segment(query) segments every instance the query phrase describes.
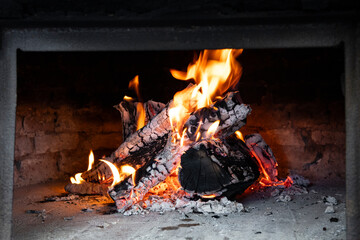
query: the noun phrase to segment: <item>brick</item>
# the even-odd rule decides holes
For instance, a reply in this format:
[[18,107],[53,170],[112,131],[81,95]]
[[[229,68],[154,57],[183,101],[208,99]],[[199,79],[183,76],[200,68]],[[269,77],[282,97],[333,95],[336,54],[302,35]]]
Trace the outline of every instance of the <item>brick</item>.
[[24,186],[32,184],[35,184],[47,181],[53,179],[57,179],[60,177],[59,172],[57,166],[57,160],[55,154],[42,154],[38,155],[33,155],[22,159],[21,161],[20,170],[15,170],[16,174],[14,180],[16,186]]
[[284,128],[282,129],[276,129],[259,132],[263,137],[266,142],[271,146],[272,145],[282,145],[287,146],[287,145],[303,147],[305,146],[305,144],[302,139],[300,133],[294,129],[290,128]]
[[78,147],[79,141],[79,136],[78,134],[66,133],[59,133],[61,134],[56,134],[37,136],[35,138],[35,149],[37,154],[49,152],[56,152],[66,150],[76,149]]
[[54,121],[55,117],[54,112],[48,109],[49,110],[43,110],[41,111],[29,109],[28,113],[25,117],[23,122],[24,130],[27,133],[35,133],[39,131],[48,131],[53,132],[54,130]]
[[313,140],[316,144],[323,145],[328,145],[326,144],[335,145],[345,145],[345,135],[346,137],[345,131],[332,131],[320,130],[316,130],[311,133],[311,136]]
[[34,149],[34,145],[33,138],[32,138],[25,136],[16,136],[15,143],[15,158],[20,157],[21,157],[28,154],[33,153]]
[[122,137],[120,133],[109,133],[107,134],[100,134],[89,137],[89,141],[93,149],[103,148],[114,149],[114,150],[119,147],[119,146],[122,142]]

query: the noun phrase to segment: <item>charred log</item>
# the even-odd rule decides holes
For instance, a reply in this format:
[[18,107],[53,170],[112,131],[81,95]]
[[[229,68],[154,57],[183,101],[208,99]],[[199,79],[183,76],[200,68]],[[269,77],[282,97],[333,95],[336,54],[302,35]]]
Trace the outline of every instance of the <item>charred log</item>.
[[181,156],[181,167],[179,171],[179,180],[185,191],[201,196],[213,194],[217,196],[226,195],[224,196],[230,197],[237,193],[241,193],[252,184],[256,181],[259,176],[258,168],[255,161],[252,157],[244,144],[234,144],[232,141],[231,145],[219,140],[206,140],[197,143],[184,154]]
[[122,121],[123,137],[124,141],[127,138],[137,130],[137,123],[139,116],[139,112],[137,111],[138,107],[139,104],[143,104],[143,105],[145,112],[145,125],[165,107],[165,104],[158,102],[157,102],[150,100],[144,103],[139,102],[127,101],[125,100],[120,103],[119,104],[114,106],[120,113]]
[[222,101],[217,101],[212,107],[200,109],[192,114],[191,115],[185,124],[184,128],[187,128],[187,134],[190,139],[194,141],[198,138],[197,135],[200,134],[200,137],[204,139],[208,138],[207,133],[210,126],[215,122],[219,120],[220,122],[216,132],[215,137],[223,139],[232,134],[246,124],[246,119],[247,115],[251,112],[251,108],[247,105],[240,103],[237,97],[238,93],[236,92],[229,92]]
[[123,212],[132,205],[137,202],[143,199],[143,198],[148,191],[155,186],[166,179],[176,167],[180,161],[180,157],[189,147],[189,145],[183,146],[181,147],[177,144],[173,144],[170,137],[163,151],[145,165],[136,171],[135,175],[131,178],[129,177],[109,191],[109,194],[116,204],[119,212]]
[[81,194],[85,195],[99,194],[106,195],[108,190],[108,185],[96,183],[83,182],[85,183],[77,184],[73,184],[71,183],[65,186],[65,190],[71,193]]

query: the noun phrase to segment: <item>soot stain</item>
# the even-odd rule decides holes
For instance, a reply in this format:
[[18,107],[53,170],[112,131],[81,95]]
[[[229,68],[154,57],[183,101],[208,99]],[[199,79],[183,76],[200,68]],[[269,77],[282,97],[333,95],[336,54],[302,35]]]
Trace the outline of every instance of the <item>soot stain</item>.
[[194,223],[190,224],[179,224],[176,226],[170,226],[161,228],[161,230],[165,231],[166,230],[176,230],[180,228],[184,228],[197,226],[201,225],[198,223]]

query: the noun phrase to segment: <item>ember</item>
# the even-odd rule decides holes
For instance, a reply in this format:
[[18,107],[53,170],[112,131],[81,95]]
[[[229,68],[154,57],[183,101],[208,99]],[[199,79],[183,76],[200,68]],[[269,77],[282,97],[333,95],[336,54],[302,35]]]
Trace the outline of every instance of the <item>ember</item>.
[[283,185],[288,188],[293,182],[289,176],[285,181],[278,180],[277,163],[272,151],[259,134],[253,134],[243,137],[239,129],[245,125],[247,116],[251,113],[251,108],[241,102],[239,94],[235,89],[242,73],[242,68],[236,60],[237,56],[242,53],[242,49],[224,49],[222,50],[204,50],[196,61],[189,65],[187,72],[171,70],[171,75],[180,80],[194,80],[185,89],[175,94],[173,100],[166,105],[152,101],[142,102],[139,91],[139,79],[137,75],[128,85],[136,91],[139,102],[127,96],[116,108],[121,112],[123,127],[124,141],[112,155],[102,160],[92,169],[94,160],[89,158],[89,166],[86,172],[77,174],[71,178],[72,186],[65,189],[73,192],[77,191],[76,185],[83,185],[87,183],[105,185],[109,187],[109,194],[116,204],[119,212],[125,212],[135,206],[149,207],[153,204],[158,203],[153,196],[157,196],[170,201],[174,207],[177,201],[194,198],[210,199],[222,197],[230,198],[245,191],[249,187],[257,181],[263,186],[274,186]]

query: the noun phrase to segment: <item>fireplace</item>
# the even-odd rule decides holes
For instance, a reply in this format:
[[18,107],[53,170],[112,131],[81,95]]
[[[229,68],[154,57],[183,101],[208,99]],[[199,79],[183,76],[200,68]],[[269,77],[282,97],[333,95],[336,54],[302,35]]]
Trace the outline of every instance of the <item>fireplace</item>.
[[[179,23],[176,27],[165,26],[156,22],[151,26],[133,26],[129,28],[122,26],[82,26],[82,22],[75,28],[65,28],[61,25],[45,26],[33,22],[33,27],[19,25],[15,28],[7,28],[2,31],[2,49],[1,53],[2,71],[2,84],[1,107],[2,114],[1,119],[1,144],[8,147],[0,149],[3,160],[3,171],[1,175],[2,208],[1,217],[4,237],[10,237],[12,192],[13,186],[41,182],[51,177],[43,175],[32,178],[28,176],[19,177],[19,169],[26,167],[26,162],[14,161],[14,153],[27,155],[32,149],[18,148],[14,143],[16,117],[23,117],[23,126],[34,127],[38,124],[36,116],[25,124],[26,106],[21,104],[38,100],[26,95],[26,87],[21,90],[21,80],[18,65],[24,59],[36,59],[36,55],[60,55],[67,51],[78,52],[97,52],[101,57],[100,51],[115,51],[120,54],[125,51],[157,51],[179,51],[188,58],[193,57],[184,50],[211,48],[244,48],[243,65],[254,68],[248,63],[269,56],[273,63],[276,57],[295,56],[298,52],[313,54],[313,62],[317,58],[328,64],[331,69],[329,77],[343,80],[345,103],[342,99],[341,81],[319,82],[304,83],[317,86],[311,95],[324,97],[326,103],[334,94],[322,94],[319,89],[334,84],[332,89],[336,89],[335,102],[331,109],[327,104],[328,111],[321,112],[325,103],[310,97],[303,106],[302,98],[309,92],[296,84],[302,80],[293,73],[297,79],[290,87],[280,81],[273,89],[265,79],[251,82],[251,78],[257,78],[257,69],[249,70],[254,75],[244,76],[243,88],[249,90],[241,94],[245,101],[256,106],[253,113],[258,119],[267,114],[266,106],[269,101],[276,106],[276,117],[290,120],[297,128],[282,127],[289,122],[269,123],[249,120],[247,132],[261,131],[265,138],[270,140],[269,144],[279,159],[288,159],[280,163],[280,173],[286,176],[288,169],[296,170],[310,178],[344,178],[344,158],[343,151],[345,138],[343,128],[346,122],[346,161],[347,239],[356,239],[358,218],[358,165],[356,160],[359,153],[356,146],[359,136],[358,115],[359,103],[357,95],[358,85],[358,66],[357,39],[358,29],[346,21],[326,23],[317,19],[305,20],[288,22],[284,19],[265,24],[258,20],[248,22],[240,24],[231,24],[227,21],[190,27]],[[108,142],[106,138],[120,140],[113,136],[122,129],[109,120],[108,126],[103,126],[105,132],[99,133],[105,136],[98,144],[99,155],[108,154],[117,144],[103,146],[103,142]],[[73,150],[73,146],[88,136],[80,135],[76,137],[67,135],[62,132],[57,137],[59,141],[70,141],[67,151]],[[300,148],[307,148],[304,162],[299,163],[298,159],[293,162],[291,156],[300,158],[296,149],[284,148],[287,141],[291,141]],[[45,136],[38,144],[39,153],[54,152],[53,159],[58,157],[56,147],[47,145]],[[89,113],[96,124],[107,119],[116,119],[120,117],[110,111],[101,113],[102,119]],[[328,169],[316,169],[317,163],[326,159],[341,159],[336,163],[329,163]],[[295,114],[312,104],[318,104],[318,108],[310,109],[305,119]],[[337,122],[335,133],[328,129],[320,128],[333,120]],[[74,168],[81,169],[81,163],[77,163],[69,169],[64,169],[63,175],[74,173]],[[332,67],[334,62],[345,65],[345,75],[341,78],[342,68]],[[315,126],[306,127],[310,120],[321,119]],[[48,113],[52,115],[49,121],[61,120],[61,115],[57,118],[55,112]],[[95,106],[104,111],[104,106],[113,101],[105,98],[103,106]],[[335,150],[329,145],[336,141],[342,146]],[[77,104],[84,105],[90,104],[81,97]],[[15,110],[17,84],[19,88],[17,103],[17,115]],[[283,97],[278,92],[293,87]],[[288,99],[296,99],[298,105],[291,106]],[[90,133],[91,126],[84,126],[85,135]],[[45,116],[47,111],[39,110],[36,114]],[[30,140],[16,136],[16,140],[25,142]],[[269,129],[272,124],[279,124],[278,128]],[[65,131],[66,123],[64,123],[59,131]],[[337,157],[332,158],[328,157],[333,151]],[[60,108],[58,112],[63,113],[69,110]],[[345,123],[343,114],[337,115],[333,113],[345,112]],[[61,104],[67,99],[58,99]],[[54,100],[57,96],[46,96]],[[284,136],[288,139],[289,135],[294,138],[284,140]],[[312,148],[321,144],[321,148]],[[73,56],[78,53],[67,53]],[[16,180],[14,185],[13,172]],[[70,166],[57,166],[66,168]],[[83,155],[85,150],[78,155]]]

